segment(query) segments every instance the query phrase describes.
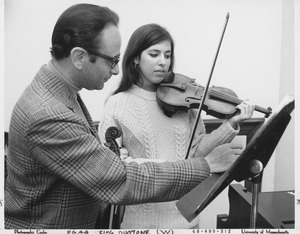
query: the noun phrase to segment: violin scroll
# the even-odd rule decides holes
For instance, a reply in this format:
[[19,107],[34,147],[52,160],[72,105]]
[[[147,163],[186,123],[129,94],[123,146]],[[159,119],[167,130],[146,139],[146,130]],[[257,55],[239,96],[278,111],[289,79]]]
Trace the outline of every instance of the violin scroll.
[[120,137],[121,137],[122,133],[122,132],[119,128],[115,127],[110,127],[106,130],[105,137],[106,142],[104,144],[111,150],[119,156],[120,156],[120,152],[119,147],[116,141],[115,140]]
[[265,118],[268,118],[272,112],[272,108],[271,107],[267,107],[268,112],[266,113],[265,114]]

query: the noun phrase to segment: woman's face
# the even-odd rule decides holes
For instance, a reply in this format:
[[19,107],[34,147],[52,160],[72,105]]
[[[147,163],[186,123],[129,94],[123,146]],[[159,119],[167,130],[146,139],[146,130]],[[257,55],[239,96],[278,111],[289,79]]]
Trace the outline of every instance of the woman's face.
[[135,63],[138,63],[140,70],[140,79],[142,80],[141,85],[142,88],[149,91],[156,91],[156,85],[163,81],[165,73],[168,72],[171,61],[171,43],[168,41],[163,41],[148,48],[142,52],[140,58],[135,58]]

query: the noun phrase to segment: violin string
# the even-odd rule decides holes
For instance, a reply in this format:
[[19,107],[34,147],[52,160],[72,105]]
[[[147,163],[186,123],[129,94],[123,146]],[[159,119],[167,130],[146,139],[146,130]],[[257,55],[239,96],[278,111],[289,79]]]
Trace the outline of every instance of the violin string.
[[[223,99],[225,101],[231,102],[231,103],[235,104],[239,104],[243,101],[235,97],[228,94],[225,94],[219,91],[213,90],[211,87],[209,93],[209,94],[214,97],[221,99]],[[199,85],[199,84],[195,82],[196,83],[192,83],[196,86],[195,94],[196,96],[199,87],[201,87],[204,91],[204,87],[200,86]]]

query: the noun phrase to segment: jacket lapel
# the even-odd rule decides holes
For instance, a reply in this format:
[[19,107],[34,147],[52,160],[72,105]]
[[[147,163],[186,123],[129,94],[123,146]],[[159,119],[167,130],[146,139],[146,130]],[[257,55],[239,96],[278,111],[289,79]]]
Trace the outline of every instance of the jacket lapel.
[[92,134],[96,137],[99,142],[100,142],[100,138],[99,137],[94,123],[91,117],[87,108],[81,98],[79,94],[77,94],[77,100],[89,124],[89,127]]
[[[71,95],[69,90],[68,89],[61,80],[57,77],[49,70],[48,70],[46,66],[43,66],[41,70],[44,72],[44,76],[42,76],[42,81],[45,85],[48,90],[57,98],[68,107],[71,111],[75,113],[75,109],[74,102],[72,99],[72,95]],[[96,128],[88,111],[79,94],[77,94],[77,98],[78,102],[81,107],[84,114],[87,120],[89,126],[88,126],[91,132],[96,138],[99,142],[101,142],[98,135]],[[86,125],[86,124],[82,119],[81,121]]]

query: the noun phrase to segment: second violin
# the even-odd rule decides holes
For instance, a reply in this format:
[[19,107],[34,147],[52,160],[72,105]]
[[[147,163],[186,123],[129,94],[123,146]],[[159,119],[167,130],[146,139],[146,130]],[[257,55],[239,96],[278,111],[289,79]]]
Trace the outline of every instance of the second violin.
[[[204,92],[204,87],[196,83],[194,79],[188,77],[177,73],[170,72],[166,74],[163,82],[162,82],[157,89],[157,101],[160,106],[164,111],[167,116],[171,116],[178,111],[181,110],[187,111],[189,109],[194,108],[198,108]],[[223,87],[212,86],[208,91],[208,93],[204,103],[203,110],[208,114],[217,118],[228,119],[235,115],[237,111],[236,106],[242,102],[235,93],[235,92],[227,88]],[[272,113],[271,107],[265,108],[259,106],[255,106],[255,110],[259,112],[264,113],[266,118]]]

